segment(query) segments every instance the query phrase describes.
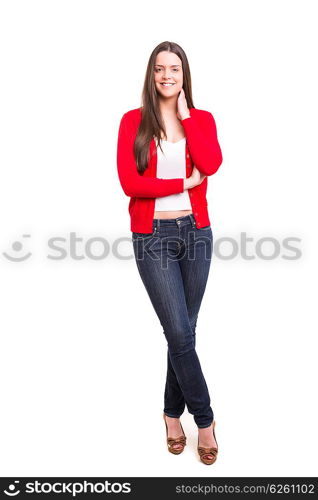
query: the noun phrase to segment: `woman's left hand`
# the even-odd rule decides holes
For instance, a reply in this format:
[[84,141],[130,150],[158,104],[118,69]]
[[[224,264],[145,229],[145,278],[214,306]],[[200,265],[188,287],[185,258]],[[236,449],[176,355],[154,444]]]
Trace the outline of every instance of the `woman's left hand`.
[[182,120],[186,118],[190,117],[190,111],[189,111],[185,95],[183,88],[182,88],[179,94],[177,102],[178,109],[177,116],[179,120]]

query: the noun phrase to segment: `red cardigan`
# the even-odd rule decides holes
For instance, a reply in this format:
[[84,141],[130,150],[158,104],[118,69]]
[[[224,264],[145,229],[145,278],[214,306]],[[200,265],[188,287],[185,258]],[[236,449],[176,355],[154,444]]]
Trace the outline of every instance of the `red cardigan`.
[[[133,147],[141,117],[141,108],[136,108],[125,113],[121,119],[119,127],[117,149],[117,167],[120,184],[126,195],[130,197],[128,209],[131,220],[130,228],[132,232],[152,233],[153,221],[155,206],[155,198],[183,192],[184,188],[184,178],[162,179],[156,177],[157,155],[155,140],[151,139],[149,147],[150,158],[148,166],[143,175],[139,174],[133,152]],[[184,129],[186,140],[185,152],[186,170],[186,177],[190,177],[194,164],[200,172],[208,176],[213,175],[218,169],[222,162],[222,154],[218,141],[215,120],[210,112],[190,107],[190,117],[181,120]],[[198,228],[210,225],[210,221],[208,213],[206,194],[207,188],[207,176],[202,183],[188,190],[193,214]]]

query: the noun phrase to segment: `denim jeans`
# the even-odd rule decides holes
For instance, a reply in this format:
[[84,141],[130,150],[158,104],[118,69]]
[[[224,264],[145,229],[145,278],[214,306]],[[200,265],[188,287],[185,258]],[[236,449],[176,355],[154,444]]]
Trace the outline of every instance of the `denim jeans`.
[[167,343],[167,372],[164,396],[164,412],[167,416],[179,418],[183,412],[186,404],[189,413],[193,415],[195,422],[199,428],[209,427],[214,418],[207,386],[195,347],[196,341],[196,326],[200,307],[206,286],[212,256],[213,238],[211,226],[197,229],[193,213],[174,219],[153,219],[153,233],[132,233],[132,239],[136,264],[142,280],[162,327]]

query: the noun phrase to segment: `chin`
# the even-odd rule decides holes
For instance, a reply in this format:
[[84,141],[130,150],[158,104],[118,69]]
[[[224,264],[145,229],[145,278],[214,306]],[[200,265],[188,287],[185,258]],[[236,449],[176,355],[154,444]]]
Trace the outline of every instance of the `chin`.
[[159,90],[157,87],[157,93],[158,93],[163,97],[169,97],[178,96],[180,92],[181,88],[179,89],[173,89],[173,92],[166,92],[161,90],[163,89],[159,88]]

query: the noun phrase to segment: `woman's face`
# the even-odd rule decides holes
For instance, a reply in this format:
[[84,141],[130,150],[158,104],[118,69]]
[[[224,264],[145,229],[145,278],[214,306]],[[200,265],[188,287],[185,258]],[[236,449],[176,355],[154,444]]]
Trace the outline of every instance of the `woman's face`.
[[[160,96],[167,98],[178,96],[183,86],[183,78],[182,61],[175,53],[167,51],[161,51],[156,57],[154,72],[154,78],[156,89]],[[163,83],[171,83],[171,85],[163,85]]]

